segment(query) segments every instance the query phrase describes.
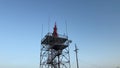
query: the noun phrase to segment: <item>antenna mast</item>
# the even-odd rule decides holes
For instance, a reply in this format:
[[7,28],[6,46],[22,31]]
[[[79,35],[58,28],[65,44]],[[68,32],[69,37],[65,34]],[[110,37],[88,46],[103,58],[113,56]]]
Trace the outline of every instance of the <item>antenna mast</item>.
[[76,54],[76,58],[77,68],[79,68],[78,58],[78,54],[77,54],[79,49],[77,47],[75,43],[75,50],[74,50]]
[[67,21],[65,19],[66,31],[66,35],[68,35],[67,25]]
[[50,18],[49,16],[48,25],[48,31],[49,33],[50,25]]

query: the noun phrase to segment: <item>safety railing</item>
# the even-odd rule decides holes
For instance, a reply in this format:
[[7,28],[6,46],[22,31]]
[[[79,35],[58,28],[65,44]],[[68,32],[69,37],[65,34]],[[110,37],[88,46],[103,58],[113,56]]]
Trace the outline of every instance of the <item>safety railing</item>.
[[[48,32],[50,33],[47,33],[43,39],[42,38],[41,42],[45,40],[47,36],[53,36],[52,33]],[[60,34],[58,34],[59,39],[60,38],[63,38],[68,39],[68,36]]]

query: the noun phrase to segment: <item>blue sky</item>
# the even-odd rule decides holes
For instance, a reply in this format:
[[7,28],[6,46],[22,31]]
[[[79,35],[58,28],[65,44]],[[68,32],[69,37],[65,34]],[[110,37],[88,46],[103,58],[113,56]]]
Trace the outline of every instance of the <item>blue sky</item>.
[[75,54],[73,51],[74,44],[76,43],[79,49],[79,59],[80,67],[85,68],[115,68],[120,65],[120,35],[120,5],[120,1],[118,0],[75,0],[77,1],[69,0],[33,0],[0,0],[0,68],[38,68],[39,66],[39,53],[42,28],[42,23],[43,25],[43,35],[45,35],[48,31],[48,21],[50,25],[50,27],[49,31],[51,31],[52,32],[55,20],[57,22],[58,30],[59,33],[62,34],[66,33],[65,20],[67,23],[67,29],[69,37],[73,42],[72,43],[70,47],[71,61],[73,68],[75,65],[75,59],[73,55]]

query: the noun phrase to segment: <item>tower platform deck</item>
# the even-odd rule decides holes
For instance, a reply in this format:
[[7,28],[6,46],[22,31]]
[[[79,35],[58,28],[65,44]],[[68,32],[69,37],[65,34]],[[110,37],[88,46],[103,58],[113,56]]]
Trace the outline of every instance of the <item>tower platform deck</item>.
[[57,43],[55,42],[62,43],[66,43],[64,42],[68,40],[68,37],[64,35],[60,35],[59,33],[58,37],[56,37],[52,36],[52,33],[48,33],[41,41],[41,44],[43,44],[47,45]]
[[50,46],[51,49],[60,50],[61,50],[67,47],[68,46],[64,44],[68,39],[68,37],[64,35],[60,35],[59,33],[58,37],[55,37],[51,34],[53,33],[49,33],[41,40],[41,44],[46,46]]

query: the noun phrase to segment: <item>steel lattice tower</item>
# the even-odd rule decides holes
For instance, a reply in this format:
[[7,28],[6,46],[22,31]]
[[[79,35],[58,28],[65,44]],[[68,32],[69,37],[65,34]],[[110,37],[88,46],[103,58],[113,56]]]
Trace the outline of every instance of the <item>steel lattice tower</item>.
[[40,57],[40,68],[71,68],[70,63],[69,47],[69,45],[71,42],[72,41],[67,38],[69,37],[65,35],[61,35],[57,33],[57,29],[56,24],[55,24],[53,33],[47,33],[43,39],[41,41]]

